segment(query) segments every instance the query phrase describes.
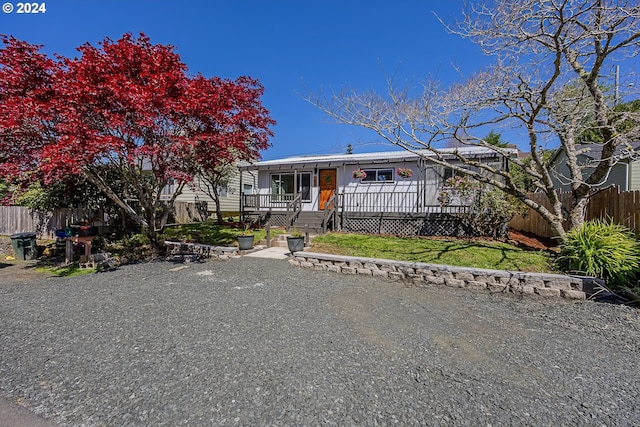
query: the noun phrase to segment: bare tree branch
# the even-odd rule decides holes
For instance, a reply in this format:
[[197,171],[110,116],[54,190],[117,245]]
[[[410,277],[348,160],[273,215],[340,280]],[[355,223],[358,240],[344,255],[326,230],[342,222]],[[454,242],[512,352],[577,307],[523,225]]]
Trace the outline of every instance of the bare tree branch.
[[[396,85],[393,77],[386,77],[386,93],[362,92],[350,89],[334,92],[307,93],[302,96],[338,122],[370,129],[386,142],[416,153],[426,150],[436,155],[429,155],[429,161],[468,175],[518,198],[548,221],[560,238],[565,236],[564,221],[568,220],[571,228],[583,224],[586,205],[594,189],[606,179],[619,158],[615,152],[640,134],[638,111],[616,111],[609,95],[612,85],[605,80],[609,68],[640,52],[640,7],[634,1],[525,0],[519,1],[497,0],[488,4],[479,2],[466,9],[459,21],[449,24],[438,18],[446,30],[477,43],[485,53],[495,58],[495,64],[447,88],[432,80],[424,81],[419,94],[413,89]],[[546,195],[550,208],[533,201],[511,172],[459,154],[454,161],[441,155],[442,146],[452,143],[456,146],[479,146],[495,151],[496,156],[510,162],[529,177],[534,188]],[[527,161],[511,157],[510,151],[487,143],[480,135],[486,135],[489,129],[524,129],[531,158]],[[560,178],[543,153],[548,144],[559,144],[566,154],[569,175]],[[557,179],[570,183],[572,203],[568,210],[563,207],[556,191]],[[585,142],[601,145],[601,156],[593,162],[581,161]],[[600,140],[584,141],[585,135],[596,132]],[[633,87],[636,92],[628,95],[637,100],[637,88]]]

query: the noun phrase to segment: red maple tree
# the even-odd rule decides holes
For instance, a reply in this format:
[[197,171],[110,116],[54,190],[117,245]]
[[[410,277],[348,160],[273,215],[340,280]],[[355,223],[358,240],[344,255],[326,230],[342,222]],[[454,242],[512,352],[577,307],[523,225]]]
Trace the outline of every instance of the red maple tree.
[[[183,187],[199,171],[212,170],[231,161],[257,159],[268,146],[275,122],[260,102],[264,89],[257,80],[245,76],[234,80],[187,75],[187,69],[172,46],[153,44],[143,33],[137,38],[128,33],[116,41],[106,38],[96,47],[86,43],[79,48],[80,58],[50,58],[40,52],[41,48],[11,37],[3,37],[4,48],[0,50],[0,176],[17,184],[39,179],[47,182],[69,174],[79,175],[93,183],[140,225],[144,227],[153,241],[166,220],[166,216]],[[171,179],[175,181],[177,190],[169,202],[161,202],[161,192]],[[116,168],[120,183],[116,189],[104,177],[104,170]]]

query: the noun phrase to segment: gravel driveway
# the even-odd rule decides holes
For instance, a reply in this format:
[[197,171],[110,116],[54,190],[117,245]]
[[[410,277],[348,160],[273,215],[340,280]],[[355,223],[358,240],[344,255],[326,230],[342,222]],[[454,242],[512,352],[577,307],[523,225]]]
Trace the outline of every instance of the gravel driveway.
[[639,425],[640,413],[637,398],[640,393],[640,311],[627,307],[588,302],[546,301],[447,288],[416,289],[369,278],[298,269],[284,261],[244,257],[229,261],[179,266],[163,262],[126,266],[111,272],[66,279],[53,278],[0,284],[0,397],[15,402],[56,423],[69,426],[288,425],[533,425]]

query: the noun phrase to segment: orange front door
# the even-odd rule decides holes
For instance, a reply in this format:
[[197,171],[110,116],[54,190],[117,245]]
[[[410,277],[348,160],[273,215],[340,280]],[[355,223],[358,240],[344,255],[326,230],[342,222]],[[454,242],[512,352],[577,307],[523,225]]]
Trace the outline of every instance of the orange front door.
[[325,208],[329,208],[332,206],[326,206],[328,201],[335,195],[336,187],[337,175],[337,171],[334,169],[320,169],[319,172],[319,187],[320,191],[319,200],[319,210],[324,210]]

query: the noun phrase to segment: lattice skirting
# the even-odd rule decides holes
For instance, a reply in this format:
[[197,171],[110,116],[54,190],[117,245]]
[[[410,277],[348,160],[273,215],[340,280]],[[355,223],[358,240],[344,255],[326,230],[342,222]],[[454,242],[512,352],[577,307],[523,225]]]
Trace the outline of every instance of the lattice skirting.
[[475,231],[462,219],[453,215],[441,213],[419,214],[411,214],[357,213],[348,213],[341,218],[342,231],[405,236],[415,235],[430,236],[446,236],[453,237],[472,236],[476,235]]
[[[442,213],[409,214],[387,213],[355,213],[350,212],[342,214],[342,218],[338,218],[338,227],[340,231],[379,234],[385,234],[401,236],[412,236],[416,235],[429,236],[468,237],[477,235],[474,229],[462,219],[452,214]],[[245,216],[245,221],[261,226],[269,223],[273,226],[285,227],[287,215],[283,213],[267,213],[263,214],[250,214]]]
[[271,226],[280,227],[286,227],[286,214],[270,214],[266,213],[264,214],[249,214],[245,216],[245,221],[254,224],[261,226],[266,225],[268,221]]

